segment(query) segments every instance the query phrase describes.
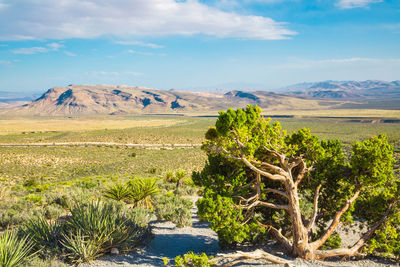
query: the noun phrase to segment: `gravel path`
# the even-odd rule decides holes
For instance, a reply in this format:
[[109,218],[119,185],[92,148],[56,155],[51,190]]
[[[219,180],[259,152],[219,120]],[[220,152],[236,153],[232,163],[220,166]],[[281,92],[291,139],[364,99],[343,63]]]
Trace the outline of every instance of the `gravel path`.
[[[209,228],[209,223],[200,222],[197,216],[197,209],[195,205],[192,209],[192,227],[176,228],[174,223],[163,221],[153,221],[150,223],[153,229],[154,239],[152,239],[148,246],[140,249],[127,255],[107,256],[100,259],[88,265],[84,265],[84,267],[119,267],[123,266],[136,267],[163,266],[163,258],[166,257],[171,261],[178,255],[182,255],[190,251],[197,253],[201,253],[205,252],[208,255],[214,255],[221,252],[218,246],[218,238],[215,232]],[[300,259],[294,259],[288,258],[281,254],[280,256],[284,257],[290,261],[290,267],[363,267],[400,266],[400,265],[389,261],[368,260],[336,261],[328,262],[308,261]],[[276,267],[285,265],[274,264],[261,260],[250,260],[243,263],[233,265],[243,267],[266,266]],[[272,248],[268,248],[269,252],[274,252]],[[198,198],[193,198],[194,203]],[[228,250],[226,253],[232,252]]]

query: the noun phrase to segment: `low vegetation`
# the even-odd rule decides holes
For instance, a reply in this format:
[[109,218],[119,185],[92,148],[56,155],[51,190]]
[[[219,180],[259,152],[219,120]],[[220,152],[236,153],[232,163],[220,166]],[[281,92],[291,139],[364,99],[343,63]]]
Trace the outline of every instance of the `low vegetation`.
[[[25,263],[31,266],[74,264],[90,261],[110,252],[114,247],[120,254],[129,251],[150,237],[149,221],[155,219],[172,221],[179,227],[190,226],[192,202],[186,195],[204,194],[204,200],[198,202],[203,219],[213,222],[212,226],[218,232],[221,245],[227,247],[245,242],[256,244],[262,244],[271,239],[271,231],[253,222],[270,213],[255,209],[255,218],[241,226],[237,224],[247,215],[238,209],[231,209],[232,205],[238,205],[240,201],[232,192],[241,185],[245,178],[255,176],[238,160],[232,160],[199,148],[171,149],[134,149],[122,147],[100,145],[87,147],[0,147],[0,253],[1,266],[17,266]],[[143,127],[128,123],[124,126],[122,122],[132,118],[120,118],[118,126],[105,129],[84,127],[76,131],[66,131],[68,119],[61,119],[56,123],[50,121],[48,126],[57,125],[62,128],[43,131],[31,128],[0,134],[0,143],[73,142],[91,141],[97,142],[172,144],[199,144],[204,141],[204,131],[215,123],[215,118],[168,117],[154,116],[153,120],[174,121],[175,125],[163,124],[147,125]],[[370,137],[382,132],[387,133],[390,144],[394,146],[395,170],[394,177],[399,178],[400,132],[398,124],[376,123],[372,128],[370,123],[351,122],[347,119],[281,118],[282,125],[290,131],[306,126],[319,136],[319,141],[330,138],[339,138],[344,141],[343,151],[344,159],[349,161],[352,149],[351,142]],[[396,218],[390,217],[379,232],[364,247],[367,252],[392,257],[400,254],[397,235],[399,222]],[[300,204],[305,216],[312,216],[314,189],[301,185]],[[177,259],[178,266],[206,266],[207,256],[189,254]],[[280,212],[272,214],[271,218],[281,226],[284,234],[289,238],[288,221]],[[329,204],[339,206],[341,200],[322,201],[330,191],[321,187],[320,210]],[[323,248],[330,249],[337,247],[341,242],[335,233],[327,240]],[[343,216],[345,222],[358,219],[354,210],[359,206],[351,206]],[[206,177],[214,177],[212,193]],[[238,219],[227,227],[229,220],[225,220],[224,216]],[[132,123],[149,119],[139,115]],[[347,193],[343,191],[343,198],[355,190],[352,186]],[[311,238],[319,237],[322,232],[314,231]],[[39,125],[47,124],[47,118],[42,118]],[[228,186],[226,177],[233,177]],[[362,202],[367,204],[368,198],[362,197]],[[219,219],[212,215],[218,211]],[[251,192],[241,189],[236,192]],[[322,224],[316,219],[318,227]]]

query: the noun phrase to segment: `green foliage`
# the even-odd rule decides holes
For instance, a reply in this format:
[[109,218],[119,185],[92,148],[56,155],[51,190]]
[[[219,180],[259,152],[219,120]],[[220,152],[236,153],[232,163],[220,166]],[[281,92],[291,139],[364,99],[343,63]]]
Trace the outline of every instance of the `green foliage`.
[[177,256],[175,259],[175,266],[178,267],[208,267],[213,265],[209,262],[213,257],[209,257],[204,253],[203,253],[199,255],[195,254],[191,251],[181,256]]
[[89,237],[83,235],[79,230],[73,234],[63,234],[63,239],[61,242],[62,246],[67,250],[66,256],[69,262],[78,264],[92,261],[96,259],[102,255],[102,246],[105,238],[101,239],[92,239]]
[[191,219],[192,214],[191,209],[193,205],[191,201],[187,199],[184,199],[176,195],[166,194],[167,195],[158,196],[155,201],[155,208],[154,210],[155,214],[159,220],[166,220],[174,222],[178,227],[190,226],[192,224]]
[[127,216],[120,205],[116,205],[112,203],[93,202],[91,203],[77,205],[71,209],[71,215],[65,223],[65,233],[72,234],[80,234],[89,240],[94,241],[94,244],[101,244],[101,252],[104,253],[109,252],[113,248],[120,248],[123,250],[127,250],[141,240],[146,233],[147,235],[147,229],[139,226]]
[[33,245],[32,241],[27,237],[25,237],[20,239],[15,231],[7,230],[0,234],[0,266],[5,267],[13,267],[22,265],[24,263],[29,261],[35,255],[30,251],[32,251]]
[[[346,156],[342,144],[339,140],[321,140],[308,129],[303,128],[290,134],[283,130],[279,122],[272,123],[261,115],[261,109],[256,106],[248,106],[244,109],[221,111],[214,128],[209,128],[205,135],[206,139],[202,146],[208,157],[208,162],[202,171],[193,173],[192,178],[195,184],[205,187],[203,197],[197,202],[200,218],[211,222],[211,227],[218,233],[220,244],[228,246],[246,242],[256,243],[269,238],[264,229],[257,225],[256,221],[282,230],[283,235],[290,237],[292,229],[288,213],[283,210],[278,211],[263,207],[256,207],[253,213],[247,213],[239,204],[241,200],[248,198],[254,194],[252,184],[256,175],[238,159],[244,156],[248,161],[263,162],[279,166],[278,160],[269,151],[273,150],[293,160],[299,157],[303,159],[306,167],[313,166],[312,170],[302,173],[303,165],[298,165],[290,171],[294,177],[303,177],[298,189],[301,197],[300,206],[303,210],[303,215],[311,216],[315,188],[321,185],[318,207],[319,214],[316,224],[319,230],[326,229],[327,224],[333,217],[359,189],[360,195],[343,216],[341,220],[350,226],[354,218],[369,225],[375,225],[383,216],[390,205],[391,209],[387,222],[383,228],[379,229],[375,238],[371,240],[370,250],[395,252],[398,245],[400,229],[394,222],[400,221],[399,204],[396,200],[400,194],[400,182],[393,174],[393,148],[384,135],[375,136],[363,141],[356,141]],[[271,203],[287,204],[287,199],[278,194],[260,194],[260,200]],[[261,192],[266,188],[272,188],[286,192],[286,188],[279,183],[268,179],[262,179]],[[334,233],[326,242],[324,248],[334,248],[340,246],[340,237]],[[387,242],[382,242],[386,238]]]
[[119,201],[125,201],[130,199],[131,195],[130,189],[128,185],[126,184],[117,183],[117,184],[112,185],[110,188],[106,189],[105,194],[104,192],[105,197]]
[[135,179],[128,182],[128,183],[130,191],[130,196],[131,198],[134,202],[136,206],[141,206],[145,207],[149,209],[153,208],[150,197],[158,194],[159,190],[156,179],[148,178],[137,178]]
[[113,185],[107,189],[104,193],[105,197],[115,200],[119,201],[132,202],[137,206],[141,206],[149,209],[153,208],[151,201],[151,196],[158,195],[159,191],[157,180],[153,178],[137,178],[130,180],[124,184],[119,183]]
[[61,224],[58,222],[53,223],[46,220],[42,217],[40,217],[33,219],[29,220],[25,225],[24,229],[22,230],[23,234],[33,241],[34,247],[35,250],[45,257],[52,254],[56,254],[58,251],[60,236],[62,228]]

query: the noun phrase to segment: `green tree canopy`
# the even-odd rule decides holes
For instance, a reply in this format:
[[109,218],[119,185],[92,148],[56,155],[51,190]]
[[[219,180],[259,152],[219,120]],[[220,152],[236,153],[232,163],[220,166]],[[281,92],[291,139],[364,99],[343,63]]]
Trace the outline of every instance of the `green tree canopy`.
[[[275,238],[291,255],[308,259],[323,259],[336,256],[351,256],[363,248],[373,251],[386,251],[399,254],[400,243],[398,223],[400,219],[398,200],[400,187],[393,174],[393,149],[384,135],[376,136],[364,141],[354,143],[349,160],[345,158],[340,140],[321,140],[308,129],[304,128],[290,134],[283,130],[279,122],[271,123],[270,119],[262,116],[260,107],[250,105],[245,109],[221,111],[214,127],[208,130],[202,148],[208,155],[208,161],[203,171],[193,174],[194,181],[205,188],[203,198],[198,201],[199,214],[202,218],[211,222],[211,227],[218,233],[220,244],[224,246],[230,246],[245,242],[262,243]],[[339,224],[350,225],[355,219],[367,226],[367,230],[360,234],[360,238],[351,248],[340,248],[340,239],[335,231]]]

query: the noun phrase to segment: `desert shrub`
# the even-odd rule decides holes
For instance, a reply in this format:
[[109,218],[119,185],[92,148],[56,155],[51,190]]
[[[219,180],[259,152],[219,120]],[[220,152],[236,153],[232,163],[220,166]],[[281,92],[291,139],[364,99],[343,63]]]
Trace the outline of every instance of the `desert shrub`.
[[138,226],[145,227],[147,226],[151,219],[154,215],[152,212],[147,209],[140,207],[136,207],[132,209],[131,209],[127,212],[127,216],[137,224]]
[[166,174],[166,180],[169,182],[173,182],[174,176],[172,171],[168,171]]
[[207,267],[212,266],[212,263],[208,262],[214,257],[209,257],[204,253],[197,255],[190,251],[182,256],[177,256],[175,259],[175,266],[178,267]]
[[60,217],[64,212],[64,210],[58,205],[49,205],[44,208],[44,215],[46,219],[56,219]]
[[34,253],[31,253],[33,246],[33,242],[27,237],[22,238],[18,238],[17,232],[6,229],[3,233],[0,234],[0,266],[5,267],[11,267],[18,266],[28,261],[34,257]]
[[171,194],[166,194],[159,197],[155,199],[155,207],[154,211],[157,219],[162,220],[166,220],[174,222],[178,227],[190,226],[192,224],[191,219],[192,214],[191,213],[191,209],[193,204],[190,200],[181,198],[181,197]]

